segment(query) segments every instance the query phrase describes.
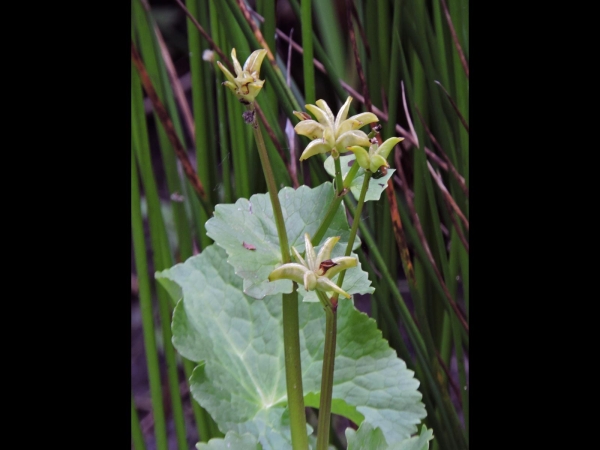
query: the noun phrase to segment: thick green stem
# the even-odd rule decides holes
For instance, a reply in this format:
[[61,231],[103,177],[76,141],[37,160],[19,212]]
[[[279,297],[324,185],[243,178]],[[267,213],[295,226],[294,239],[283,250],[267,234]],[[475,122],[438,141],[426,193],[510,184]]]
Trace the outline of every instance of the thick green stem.
[[245,116],[245,120],[252,125],[253,131],[268,189],[279,239],[283,264],[291,262],[288,240],[281,207],[278,196],[278,192],[274,176],[260,127],[258,122],[254,102],[246,106],[248,116]]
[[[299,335],[298,298],[295,283],[293,293],[283,295],[283,304],[282,308],[286,377],[286,382],[292,443],[293,450],[308,450],[308,441],[304,405]],[[246,106],[247,111],[244,117],[247,123],[251,123],[268,189],[278,233],[283,264],[291,262],[288,239],[274,176],[256,114],[254,103]]]
[[290,424],[292,436],[292,444],[294,450],[300,449],[305,450],[308,448],[308,443],[303,394],[302,375],[300,354],[299,329],[298,298],[296,289],[297,285],[294,282],[294,289],[292,293],[288,294],[283,294],[283,311],[284,347],[286,374],[286,382],[288,398],[288,404],[290,412]]
[[337,329],[337,300],[332,299],[328,299],[326,295],[320,291],[316,291],[324,307],[326,317],[325,340],[320,397],[319,415],[317,433],[317,450],[327,450],[329,445],[329,439],[331,412],[334,367]]

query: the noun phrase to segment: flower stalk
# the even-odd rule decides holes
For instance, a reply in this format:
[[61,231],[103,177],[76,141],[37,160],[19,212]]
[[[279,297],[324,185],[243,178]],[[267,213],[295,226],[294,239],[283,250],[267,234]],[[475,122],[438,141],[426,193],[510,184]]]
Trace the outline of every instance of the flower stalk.
[[[306,419],[304,405],[299,334],[298,297],[295,282],[292,293],[282,295],[282,308],[285,362],[286,374],[286,385],[290,415],[290,423],[292,442],[293,450],[308,450],[308,442],[306,430]],[[278,233],[283,264],[291,262],[288,239],[274,176],[262,134],[258,122],[254,102],[246,106],[246,113],[245,120],[252,119],[251,123],[268,189]]]
[[[313,245],[318,245],[332,221],[342,201],[344,196],[348,191],[360,167],[358,163],[355,162],[350,169],[343,180],[343,184],[336,181],[336,185],[343,185],[341,195],[337,195],[337,191],[331,202],[323,220],[317,230],[314,234],[311,241]],[[341,167],[336,168],[336,172],[339,170],[341,174]]]
[[327,450],[329,445],[329,436],[331,416],[331,410],[333,383],[334,366],[337,331],[337,298],[333,304],[334,297],[328,298],[324,293],[317,291],[320,300],[324,307],[326,320],[324,350],[322,375],[320,396],[319,415],[317,430],[317,450]]
[[[340,238],[339,236],[327,238],[317,255],[314,249],[309,235],[305,232],[305,258],[292,246],[292,250],[297,263],[284,264],[272,271],[269,277],[270,281],[281,279],[291,279],[298,283],[302,283],[307,291],[315,291],[326,313],[326,324],[319,415],[317,450],[328,450],[332,395],[337,326],[337,298],[341,294],[348,299],[352,296],[341,288],[341,282],[339,278],[343,278],[346,269],[356,267],[358,263],[355,257],[346,256],[331,258],[333,248]],[[331,279],[340,273],[337,284],[333,283]],[[364,202],[364,192],[362,196]],[[335,293],[330,297],[330,293]]]
[[[351,253],[356,236],[361,215],[364,204],[364,200],[366,196],[366,192],[368,191],[369,184],[372,174],[369,172],[365,171],[365,174],[361,191],[353,219],[353,221],[345,254],[348,257]],[[338,283],[341,287],[345,273],[344,271],[338,279]]]
[[343,194],[344,190],[344,185],[342,177],[341,164],[339,158],[334,158],[335,171],[336,187],[336,197],[340,197],[340,199]]
[[[333,380],[335,357],[337,326],[337,318],[338,294],[336,291],[330,299],[318,292],[321,303],[323,303],[326,316],[325,343],[322,371],[322,376],[320,400],[318,426],[317,450],[327,450],[329,441]],[[371,172],[365,171],[365,175],[353,221],[351,230],[345,254],[346,258],[350,256],[360,220],[365,198],[371,176]],[[340,273],[336,284],[341,288],[346,272],[345,270]],[[354,166],[359,166],[355,161]]]
[[[236,74],[235,78],[219,61],[218,65],[223,72],[227,79],[223,84],[234,93],[240,102],[245,105],[244,120],[252,127],[273,210],[280,245],[282,260],[284,264],[291,262],[288,239],[274,176],[262,134],[258,123],[255,105],[255,99],[264,84],[264,80],[260,80],[260,66],[267,51],[263,49],[253,52],[242,67],[236,57],[235,48],[231,54]],[[292,293],[282,295],[282,308],[286,379],[292,446],[294,450],[308,450],[308,438],[306,430],[306,418],[304,404],[299,335],[298,300],[297,287],[294,282]]]
[[[363,125],[378,121],[377,117],[371,113],[363,113],[347,118],[350,103],[353,98],[349,97],[335,118],[326,102],[318,100],[315,105],[306,105],[306,109],[314,115],[317,120],[312,120],[308,114],[303,112],[293,112],[301,121],[294,127],[297,133],[309,137],[311,141],[302,153],[300,160],[316,155],[330,152],[335,164],[335,194],[323,221],[314,236],[311,244],[307,241],[307,255],[312,249],[312,245],[316,245],[320,242],[337,211],[344,195],[348,190],[359,169],[363,169],[365,174],[346,250],[345,257],[349,258],[354,244],[366,195],[371,177],[378,178],[386,175],[388,167],[387,158],[392,149],[402,138],[391,137],[379,146],[375,135],[381,129],[377,126],[369,136],[359,130]],[[328,450],[329,440],[337,325],[337,310],[339,293],[345,293],[342,288],[347,267],[340,271],[337,281],[337,289],[333,289],[333,294],[330,298],[321,290],[316,292],[326,313],[325,343],[322,370],[317,443],[317,450]],[[355,162],[343,181],[339,155],[350,150],[355,154]],[[300,267],[296,276],[300,280]],[[369,147],[368,151],[363,147]]]
[[291,261],[287,234],[283,217],[281,206],[279,201],[277,188],[271,164],[268,155],[261,130],[258,121],[254,101],[246,106],[246,113],[244,113],[244,118],[252,127],[262,167],[264,173],[271,202],[273,208],[274,216],[279,238],[282,258],[284,264]]

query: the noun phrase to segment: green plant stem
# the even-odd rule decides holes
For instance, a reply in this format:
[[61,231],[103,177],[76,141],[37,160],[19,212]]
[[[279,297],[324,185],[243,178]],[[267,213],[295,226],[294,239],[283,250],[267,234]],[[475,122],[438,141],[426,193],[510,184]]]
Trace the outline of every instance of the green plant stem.
[[314,103],[316,99],[314,73],[313,50],[313,38],[312,15],[311,0],[303,0],[301,3],[301,29],[303,52],[304,85],[305,99],[306,103]]
[[133,446],[134,450],[147,450],[144,442],[143,435],[139,421],[133,397],[133,393],[131,396],[131,433]]
[[[369,182],[372,175],[370,171],[365,171],[365,174],[361,191],[358,202],[356,207],[351,230],[348,242],[345,253],[345,256],[350,256],[353,246],[354,242],[357,232],[364,203],[364,199],[368,190]],[[341,287],[345,276],[346,270],[345,270],[340,273],[337,282],[338,286]],[[339,294],[335,293],[334,296],[337,301]]]
[[301,363],[300,353],[298,299],[296,283],[293,283],[294,288],[292,293],[282,295],[282,308],[284,339],[284,349],[286,373],[286,384],[288,399],[288,403],[290,414],[290,423],[292,439],[292,445],[294,450],[306,450],[308,447],[308,442],[304,404]]
[[131,218],[135,260],[139,286],[139,298],[146,358],[152,405],[152,413],[154,418],[156,446],[157,450],[168,450],[167,433],[161,386],[160,371],[155,336],[150,283],[146,255],[146,247],[143,230],[143,221],[140,206],[141,201],[138,180],[137,167],[132,148],[131,159]]
[[341,196],[342,193],[344,189],[344,185],[343,183],[341,167],[340,158],[338,157],[339,158],[334,158],[335,170],[336,188],[336,192],[337,196]]
[[317,433],[317,450],[327,450],[329,443],[333,381],[337,330],[337,300],[333,302],[334,299],[328,299],[326,295],[320,291],[316,291],[324,307],[326,318],[325,338],[320,396],[319,415]]
[[[196,160],[196,167],[198,175],[208,188],[207,192],[211,192],[209,183],[211,166],[208,150],[210,148],[209,133],[201,132],[205,128],[210,112],[207,107],[207,92],[203,88],[205,81],[202,66],[202,44],[200,35],[196,31],[194,23],[188,18],[186,22],[188,45],[190,56],[190,68],[192,83],[192,106],[196,133],[195,138]],[[197,18],[202,17],[201,3],[191,0],[184,0],[191,15]],[[208,209],[206,204],[201,200],[204,209],[198,212],[200,224],[204,224],[212,215],[212,211]],[[211,241],[206,234],[203,225],[200,225],[200,244],[203,249],[210,245]],[[206,203],[210,204],[210,199]]]
[[251,105],[246,105],[246,110],[252,114],[252,121],[251,123],[261,162],[262,167],[265,177],[272,206],[279,239],[283,264],[291,262],[288,239],[281,207],[278,196],[278,192],[272,168],[269,159],[262,133],[259,126],[258,119],[254,103],[249,104]]
[[[326,318],[325,343],[322,372],[319,413],[317,445],[317,450],[327,450],[329,442],[333,380],[335,357],[337,326],[337,312],[338,298],[339,294],[335,293],[331,299],[327,299],[326,295],[319,291],[316,291],[324,307]],[[360,216],[371,176],[371,172],[365,172],[365,175],[350,234],[345,254],[345,256],[350,256],[360,220]],[[339,276],[337,282],[338,286],[341,287],[345,276],[346,269]],[[336,160],[336,166],[339,166],[339,160]],[[336,175],[338,171],[336,167]]]
[[[295,283],[291,294],[283,294],[282,299],[283,303],[282,307],[286,376],[286,384],[290,417],[290,423],[293,450],[308,450],[308,442],[304,404],[299,336],[298,297]],[[279,239],[283,263],[287,263],[291,261],[289,250],[289,244],[275,180],[262,134],[258,122],[254,102],[245,107],[252,115],[252,126],[271,201]]]
[[[358,202],[356,207],[351,230],[348,243],[345,254],[345,256],[350,256],[353,246],[354,241],[356,236],[364,203],[364,200],[369,186],[369,182],[372,175],[370,171],[365,171],[365,174],[361,191]],[[338,283],[340,287],[343,280],[343,277],[346,271],[343,271],[340,275]]]
[[333,219],[345,194],[349,188],[359,169],[359,165],[355,163],[347,174],[343,182],[343,190],[341,191],[341,195],[335,195],[327,211],[324,219],[317,230],[312,237],[311,242],[316,247],[320,242]]
[[360,167],[360,166],[355,160],[349,171],[344,179],[343,185],[344,189],[349,189],[351,184],[355,177]]
[[321,223],[319,227],[312,237],[311,242],[313,246],[317,246],[320,242],[332,221],[337,211],[342,200],[343,196],[334,195],[334,196],[326,213],[324,219]]

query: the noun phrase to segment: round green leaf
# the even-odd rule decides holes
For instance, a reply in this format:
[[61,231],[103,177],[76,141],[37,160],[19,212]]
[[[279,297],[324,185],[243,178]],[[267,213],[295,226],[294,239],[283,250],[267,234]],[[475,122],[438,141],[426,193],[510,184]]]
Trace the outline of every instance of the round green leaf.
[[[269,295],[292,292],[292,280],[284,280],[268,281],[269,274],[282,263],[281,252],[270,199],[267,194],[257,194],[248,199],[240,199],[234,204],[217,205],[213,216],[206,224],[207,234],[221,247],[225,249],[228,255],[227,261],[235,268],[235,273],[243,279],[243,292],[259,300]],[[304,249],[304,233],[314,235],[326,213],[334,194],[331,183],[325,183],[314,189],[302,186],[295,190],[288,187],[281,189],[279,195],[289,243],[302,253]],[[349,229],[344,206],[341,204],[321,243],[331,236],[341,236],[336,248],[343,253],[349,239]],[[363,294],[373,292],[366,272],[359,267],[348,269],[342,289],[351,294],[359,293]],[[354,249],[361,243],[357,236]],[[302,290],[301,295],[306,291]]]
[[206,443],[200,442],[195,445],[198,450],[260,450],[263,448],[258,443],[256,437],[248,433],[241,435],[235,432],[229,431],[224,438],[215,438],[211,439]]
[[[222,432],[232,430],[242,434],[248,432],[257,437],[263,448],[280,450],[292,448],[287,413],[281,305],[282,295],[268,296],[260,300],[245,295],[242,290],[242,281],[226,261],[227,256],[224,250],[214,245],[205,249],[202,253],[157,274],[158,281],[170,280],[180,285],[183,299],[174,311],[173,324],[173,343],[182,356],[204,362],[196,368],[191,379],[193,397],[212,415]],[[340,300],[338,308],[338,325],[332,411],[350,418],[358,424],[364,420],[380,428],[389,444],[409,438],[426,414],[421,395],[417,390],[419,383],[383,338],[374,321],[354,308],[351,300]],[[300,339],[305,400],[307,406],[318,406],[323,354],[325,323],[322,307],[302,302],[299,308]]]

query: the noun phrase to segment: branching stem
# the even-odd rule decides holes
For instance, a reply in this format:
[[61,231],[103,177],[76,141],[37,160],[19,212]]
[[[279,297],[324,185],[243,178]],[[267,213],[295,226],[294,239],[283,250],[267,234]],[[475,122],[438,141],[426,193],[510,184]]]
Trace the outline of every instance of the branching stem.
[[[351,184],[357,172],[359,167],[358,163],[355,162],[343,181],[343,183],[336,178],[336,185],[344,187],[340,191],[340,193],[335,195],[327,211],[324,219],[317,230],[312,237],[311,242],[314,246],[318,246],[327,229],[331,223],[335,215],[344,196],[348,191]],[[340,178],[341,180],[341,165],[338,158],[337,163],[339,167]],[[336,175],[338,171],[338,168],[336,168]]]

